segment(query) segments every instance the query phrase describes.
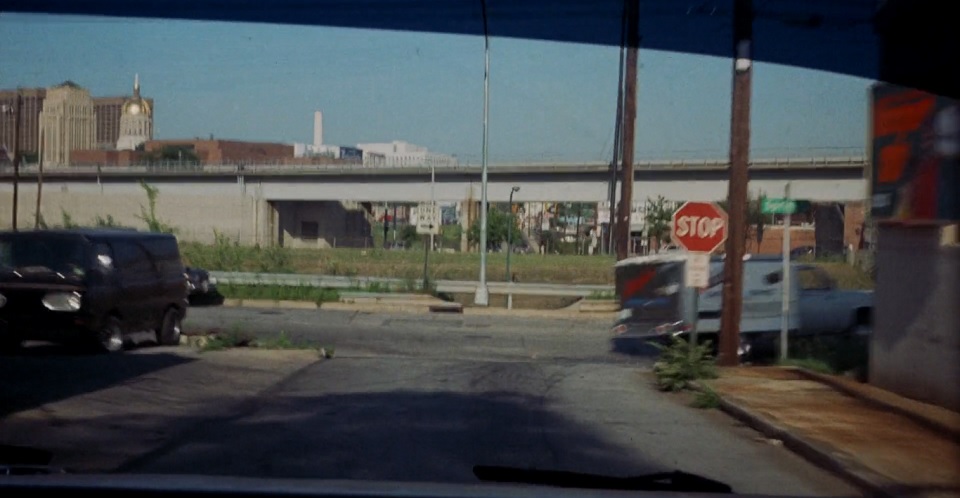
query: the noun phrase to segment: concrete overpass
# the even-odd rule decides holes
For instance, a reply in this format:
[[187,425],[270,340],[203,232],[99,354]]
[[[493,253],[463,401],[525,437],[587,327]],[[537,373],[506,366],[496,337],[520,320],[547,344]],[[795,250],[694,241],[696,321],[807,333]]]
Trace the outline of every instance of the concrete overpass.
[[[202,192],[208,194],[229,194],[256,189],[261,198],[273,201],[297,200],[418,202],[431,200],[430,167],[366,167],[359,165],[287,165],[250,164],[240,165],[105,167],[77,167],[46,169],[43,182],[70,189],[124,192],[137,189],[140,179],[177,192]],[[498,164],[489,167],[488,196],[491,202],[507,202],[512,185],[522,187],[513,199],[518,202],[600,202],[608,199],[609,165],[602,163],[554,164]],[[752,163],[750,190],[777,195],[789,180],[795,197],[816,201],[860,201],[866,197],[865,160],[862,156],[849,158],[784,159],[757,160]],[[725,198],[727,190],[727,161],[698,161],[653,161],[636,163],[634,195],[636,199],[659,196],[678,201],[690,200],[713,201]],[[436,169],[434,191],[438,201],[458,201],[480,198],[480,166],[457,166]],[[36,182],[37,166],[24,166],[21,171],[22,182]],[[13,174],[8,167],[0,171],[0,180],[8,191]]]
[[[431,194],[430,167],[376,168],[348,165],[323,166],[254,164],[240,165],[105,167],[71,167],[44,170],[41,213],[48,225],[63,224],[64,212],[76,223],[93,224],[97,218],[111,217],[122,225],[142,227],[141,208],[147,204],[141,180],[158,188],[157,217],[178,228],[181,239],[212,242],[215,229],[246,244],[281,244],[295,247],[370,246],[372,218],[363,203],[429,201]],[[491,202],[506,202],[512,185],[522,188],[514,197],[514,202],[602,202],[608,200],[609,165],[598,163],[575,164],[503,164],[490,166],[488,195]],[[862,201],[866,195],[863,158],[827,158],[823,159],[753,161],[751,171],[750,191],[778,195],[789,180],[795,197],[819,201]],[[662,195],[669,200],[721,200],[727,193],[727,164],[723,161],[661,161],[636,164],[634,201]],[[434,187],[437,201],[469,203],[481,199],[480,168],[476,166],[436,168]],[[33,164],[21,168],[18,226],[33,227],[36,208],[38,170]],[[0,228],[9,228],[12,220],[12,172],[8,166],[0,169]]]

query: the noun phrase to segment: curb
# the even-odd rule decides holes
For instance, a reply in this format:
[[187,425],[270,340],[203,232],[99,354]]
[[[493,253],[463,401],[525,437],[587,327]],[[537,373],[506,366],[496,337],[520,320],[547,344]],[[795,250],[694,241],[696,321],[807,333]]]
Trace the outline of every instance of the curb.
[[929,430],[944,434],[955,441],[960,441],[960,428],[949,426],[934,418],[929,417],[893,403],[887,402],[874,396],[863,390],[852,388],[832,376],[822,374],[798,367],[791,369],[809,380],[822,383],[848,396],[858,399],[884,411],[890,411],[905,417]]
[[[866,467],[851,457],[826,445],[812,442],[793,434],[786,429],[743,406],[731,400],[729,396],[723,395],[711,389],[719,397],[721,410],[769,438],[780,440],[791,451],[812,463],[833,473],[872,496],[887,498],[895,498],[896,483]],[[695,390],[702,392],[705,390],[703,385],[694,383]]]
[[356,311],[366,313],[440,314],[452,313],[475,316],[509,316],[521,318],[537,318],[569,320],[580,322],[600,322],[607,323],[615,319],[614,314],[609,312],[555,310],[534,310],[518,309],[510,310],[498,308],[481,308],[461,306],[454,312],[454,303],[435,303],[425,300],[421,303],[392,303],[385,301],[378,303],[353,303],[331,302],[318,304],[308,301],[246,299],[226,298],[220,306],[233,308],[240,307],[267,309],[283,309]]
[[309,301],[279,300],[245,299],[225,299],[221,306],[226,307],[244,307],[257,308],[280,309],[318,309],[319,305],[315,302]]

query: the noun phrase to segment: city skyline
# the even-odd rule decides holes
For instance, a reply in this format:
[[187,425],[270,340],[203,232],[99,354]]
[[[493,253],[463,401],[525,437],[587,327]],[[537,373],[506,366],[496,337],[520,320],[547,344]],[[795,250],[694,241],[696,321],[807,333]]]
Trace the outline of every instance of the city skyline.
[[[127,94],[129,74],[140,73],[147,93],[162,104],[155,117],[155,136],[167,138],[202,136],[289,143],[311,143],[313,111],[324,111],[326,143],[342,145],[403,140],[460,157],[463,162],[478,163],[480,153],[482,96],[482,39],[472,36],[224,23],[4,15],[0,16],[0,42],[7,48],[5,58],[20,70],[0,75],[0,87],[47,86],[69,78],[99,94]],[[604,161],[612,155],[618,52],[616,48],[494,38],[491,42],[491,84],[490,157],[493,162],[552,160]],[[757,63],[753,96],[753,156],[862,155],[866,139],[866,90],[872,81],[828,73]],[[728,143],[730,70],[729,59],[640,50],[636,158],[725,158]],[[102,51],[93,59],[88,55],[92,46]]]

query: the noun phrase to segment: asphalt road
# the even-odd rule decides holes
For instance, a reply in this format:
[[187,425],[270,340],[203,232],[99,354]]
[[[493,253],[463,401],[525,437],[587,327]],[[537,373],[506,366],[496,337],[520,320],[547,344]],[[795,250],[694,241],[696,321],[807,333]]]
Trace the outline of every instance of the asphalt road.
[[304,311],[263,311],[220,308],[192,312],[187,329],[233,328],[263,336],[283,333],[294,340],[336,347],[335,359],[310,365],[285,380],[246,414],[202,427],[190,437],[147,458],[131,470],[146,472],[198,472],[234,475],[474,482],[471,467],[476,464],[504,465],[629,475],[678,469],[721,480],[740,492],[783,494],[847,494],[853,491],[833,478],[722,415],[689,408],[682,399],[655,391],[647,377],[653,358],[612,354],[605,324],[486,316],[435,315],[426,316]]
[[[149,405],[166,416],[120,424],[130,434],[143,435],[148,429],[165,431],[153,445],[143,444],[102,458],[126,473],[174,473],[472,483],[472,466],[480,464],[631,475],[670,470],[684,470],[728,483],[736,492],[781,495],[856,495],[852,488],[718,412],[690,408],[686,398],[653,390],[648,373],[653,359],[612,354],[604,324],[491,316],[433,315],[388,315],[316,310],[267,311],[224,308],[194,308],[185,326],[188,331],[233,330],[266,338],[284,335],[292,341],[337,348],[334,359],[309,358],[304,351],[252,351],[244,354],[242,368],[228,360],[233,353],[193,353],[181,348],[149,348],[130,357],[162,356],[163,364],[143,375],[156,379],[178,376],[174,382],[150,384],[150,392],[164,403]],[[43,400],[21,406],[0,425],[0,441],[37,430],[52,410],[75,413],[94,390],[103,404],[104,392],[134,386],[135,371],[114,388],[91,387],[59,401]],[[101,445],[118,440],[109,423],[102,431],[79,438],[87,445]]]

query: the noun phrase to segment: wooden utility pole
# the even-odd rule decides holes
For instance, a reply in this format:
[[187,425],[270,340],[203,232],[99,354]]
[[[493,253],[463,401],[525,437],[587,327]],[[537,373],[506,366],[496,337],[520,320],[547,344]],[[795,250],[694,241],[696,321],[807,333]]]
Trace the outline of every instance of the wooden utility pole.
[[626,25],[627,19],[627,3],[625,0],[622,10],[620,47],[618,61],[618,83],[612,160],[610,166],[610,180],[608,192],[609,202],[608,231],[605,238],[604,244],[605,253],[609,255],[615,254],[616,234],[618,212],[616,187],[620,175],[619,166],[622,148],[623,103],[624,89],[624,71],[627,29]]
[[13,110],[14,116],[14,127],[12,152],[13,174],[13,195],[12,218],[12,230],[16,231],[18,227],[18,205],[20,153],[19,148],[22,99],[20,90],[18,88],[14,101],[14,106]]
[[637,62],[639,42],[639,11],[638,6],[639,0],[625,0],[627,44],[627,52],[625,70],[625,84],[622,135],[621,195],[617,225],[617,261],[625,259],[629,256],[630,228],[634,171],[634,151],[637,81]]
[[42,197],[43,175],[43,155],[44,137],[43,128],[41,128],[39,134],[38,168],[37,185],[37,192],[34,229],[39,229],[41,224],[42,215],[41,214]]
[[730,161],[728,196],[728,234],[725,260],[718,362],[724,366],[736,366],[739,362],[738,352],[740,339],[743,287],[743,260],[745,245],[749,154],[750,138],[750,108],[752,61],[752,27],[753,17],[752,0],[734,0],[734,66],[731,123]]

